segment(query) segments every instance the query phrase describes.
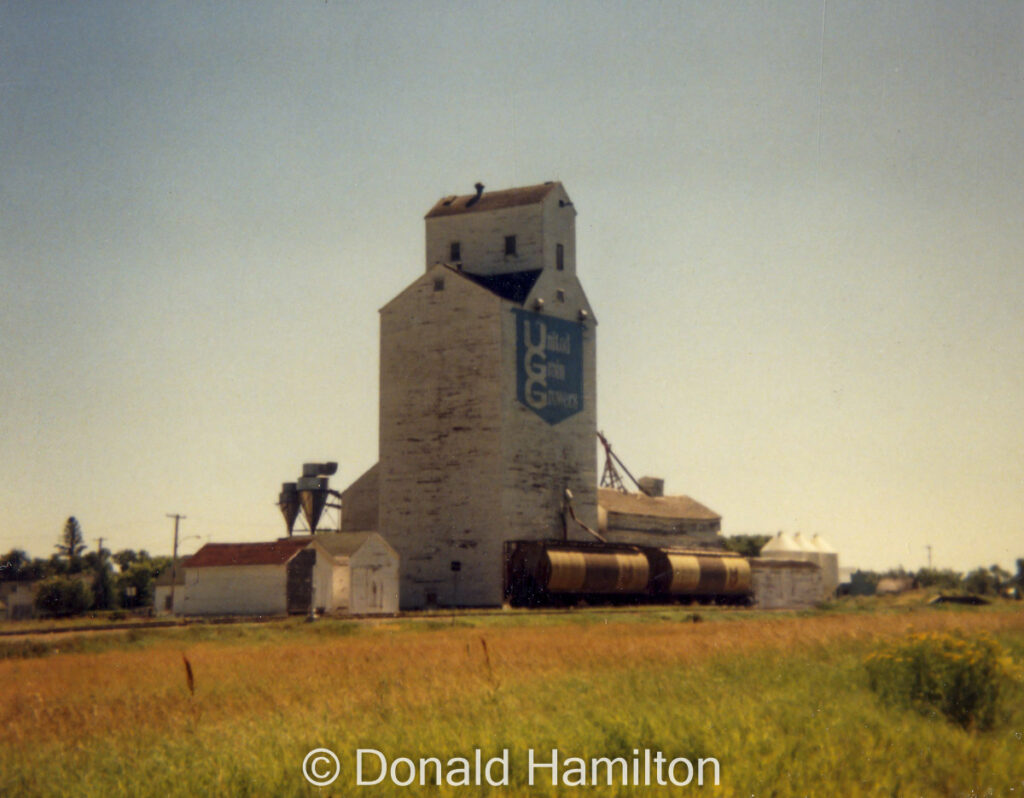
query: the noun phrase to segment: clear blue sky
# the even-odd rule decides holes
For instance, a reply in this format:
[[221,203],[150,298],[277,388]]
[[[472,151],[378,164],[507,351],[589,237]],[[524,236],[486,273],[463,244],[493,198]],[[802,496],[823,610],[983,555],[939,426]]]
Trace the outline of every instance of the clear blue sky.
[[663,476],[668,492],[688,494],[722,514],[726,534],[786,531],[824,535],[840,552],[842,565],[919,568],[931,543],[935,566],[963,569],[1024,558],[1024,4],[1018,2],[494,3],[328,2],[301,3],[0,3],[0,547],[49,556],[67,515],[77,515],[90,545],[170,552],[173,512],[183,513],[184,552],[203,541],[269,540],[284,533],[275,496],[306,460],[339,460],[341,489],[377,459],[378,309],[423,270],[423,215],[441,195],[561,179],[577,207],[579,274],[598,317],[598,423],[634,472]]

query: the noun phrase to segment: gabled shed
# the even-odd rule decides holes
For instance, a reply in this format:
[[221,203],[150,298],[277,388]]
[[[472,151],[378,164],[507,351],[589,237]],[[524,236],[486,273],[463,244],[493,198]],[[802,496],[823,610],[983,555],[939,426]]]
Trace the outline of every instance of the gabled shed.
[[333,563],[330,585],[323,588],[329,590],[330,598],[325,605],[326,611],[357,615],[372,614],[391,614],[399,611],[399,555],[376,531],[352,533],[318,534],[315,538],[317,544],[329,553]]
[[181,611],[187,615],[272,615],[308,613],[311,607],[322,609],[329,598],[316,589],[317,585],[330,584],[333,573],[333,557],[314,540],[307,537],[281,540],[272,542],[207,544],[185,562],[185,596]]

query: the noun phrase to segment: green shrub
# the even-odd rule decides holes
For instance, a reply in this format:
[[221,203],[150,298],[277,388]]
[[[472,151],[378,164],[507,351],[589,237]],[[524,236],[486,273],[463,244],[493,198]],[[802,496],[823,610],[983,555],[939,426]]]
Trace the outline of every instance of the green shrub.
[[55,576],[43,581],[39,586],[36,596],[36,607],[46,614],[58,617],[65,617],[84,613],[92,604],[93,598],[90,590],[81,580],[75,577]]
[[930,716],[940,711],[948,720],[964,728],[991,729],[997,720],[1000,697],[1013,673],[1013,662],[996,641],[984,636],[973,638],[944,633],[919,633],[902,642],[891,644],[869,656],[865,662],[870,686],[885,703],[910,706]]

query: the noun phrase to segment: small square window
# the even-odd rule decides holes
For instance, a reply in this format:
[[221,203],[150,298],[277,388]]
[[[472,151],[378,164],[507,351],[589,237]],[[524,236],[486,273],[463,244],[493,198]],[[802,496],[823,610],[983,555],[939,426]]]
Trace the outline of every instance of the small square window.
[[564,246],[561,244],[556,244],[556,270],[564,270]]
[[565,303],[565,292],[561,289],[556,289],[556,299],[558,302]]
[[457,262],[461,261],[461,246],[460,242],[451,242],[450,247],[450,262]]
[[435,292],[444,290],[444,278],[435,278],[433,285],[433,289]]
[[505,255],[516,255],[516,235],[511,235],[509,236],[505,236]]

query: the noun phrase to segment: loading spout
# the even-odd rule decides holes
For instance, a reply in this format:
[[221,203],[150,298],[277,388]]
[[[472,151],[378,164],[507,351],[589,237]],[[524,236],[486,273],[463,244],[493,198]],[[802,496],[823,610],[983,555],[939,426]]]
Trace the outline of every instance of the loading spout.
[[564,493],[563,516],[563,534],[566,541],[568,540],[568,525],[565,519],[565,513],[572,519],[572,521],[599,541],[603,543],[607,542],[606,538],[582,522],[576,515],[572,502],[573,497],[570,490],[566,489]]

